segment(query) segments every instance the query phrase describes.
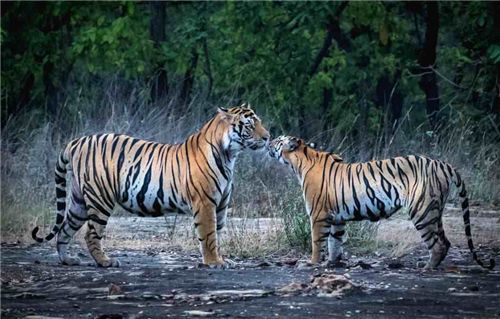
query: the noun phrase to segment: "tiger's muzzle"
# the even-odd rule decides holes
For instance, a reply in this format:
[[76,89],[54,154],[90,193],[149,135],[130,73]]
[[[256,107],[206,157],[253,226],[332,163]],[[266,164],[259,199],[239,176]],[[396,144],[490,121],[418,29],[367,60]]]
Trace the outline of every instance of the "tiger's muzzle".
[[278,158],[278,151],[276,149],[274,141],[268,142],[266,147],[268,155],[273,158]]

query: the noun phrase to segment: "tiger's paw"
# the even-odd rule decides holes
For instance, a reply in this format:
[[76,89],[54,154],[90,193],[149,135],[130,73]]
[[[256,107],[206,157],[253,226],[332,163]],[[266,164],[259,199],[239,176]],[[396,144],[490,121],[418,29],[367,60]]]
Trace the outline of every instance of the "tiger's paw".
[[81,262],[79,258],[77,257],[65,257],[65,258],[61,260],[61,262],[63,265],[72,266],[80,265]]
[[419,265],[417,262],[417,267],[419,267],[421,272],[432,272],[438,270],[440,269],[438,267],[433,265],[429,263],[421,264]]
[[120,263],[118,259],[113,258],[109,258],[109,259],[99,262],[97,262],[97,266],[100,267],[106,268],[115,267],[117,268],[120,267]]
[[198,268],[202,268],[219,269],[224,269],[228,268],[226,264],[222,258],[219,258],[215,261],[204,261],[203,263],[199,263],[198,266]]
[[235,268],[237,265],[238,264],[234,261],[228,258],[224,258],[224,267],[225,265],[224,269],[233,268]]
[[229,267],[225,264],[210,264],[198,263],[197,266],[197,268],[204,269],[226,269]]

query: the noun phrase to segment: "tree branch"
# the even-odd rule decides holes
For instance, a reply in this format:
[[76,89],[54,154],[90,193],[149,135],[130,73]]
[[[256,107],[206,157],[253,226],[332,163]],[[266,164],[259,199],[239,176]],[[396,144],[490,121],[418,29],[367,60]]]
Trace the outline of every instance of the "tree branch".
[[339,46],[343,49],[347,49],[348,45],[348,41],[346,37],[341,33],[339,22],[339,18],[340,16],[347,6],[348,2],[346,0],[340,4],[335,13],[334,16],[330,16],[326,26],[327,31],[322,47],[316,56],[309,72],[309,76],[313,76],[317,71],[320,65],[324,58],[328,55],[330,47],[334,39],[336,40]]

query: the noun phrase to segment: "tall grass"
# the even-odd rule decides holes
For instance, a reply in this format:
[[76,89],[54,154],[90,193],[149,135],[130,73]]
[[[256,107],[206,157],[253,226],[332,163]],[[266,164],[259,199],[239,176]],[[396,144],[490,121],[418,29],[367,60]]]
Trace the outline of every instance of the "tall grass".
[[[113,81],[99,84],[105,89],[95,88],[84,94],[79,91],[65,103],[57,120],[53,122],[44,122],[42,113],[37,111],[25,111],[8,120],[2,132],[1,159],[1,231],[3,239],[12,238],[28,239],[30,231],[34,225],[48,225],[53,222],[55,205],[54,170],[58,152],[73,138],[89,134],[108,132],[122,133],[166,143],[180,142],[197,129],[216,112],[216,104],[208,102],[198,96],[180,113],[174,97],[154,104],[147,101],[147,88],[134,89],[134,85],[123,86]],[[414,127],[408,115],[400,124],[394,137],[386,143],[379,143],[381,136],[369,137],[368,150],[362,148],[356,143],[352,133],[339,134],[336,130],[320,133],[318,139],[343,156],[346,161],[357,161],[361,158],[360,154],[367,154],[371,158],[381,158],[395,155],[422,154],[447,161],[458,168],[467,185],[472,203],[487,205],[500,205],[500,154],[498,140],[492,139],[488,131],[478,135],[478,125],[487,126],[489,120],[485,119],[483,123],[451,124],[443,130],[440,140],[434,138],[421,126]],[[272,238],[273,248],[266,249],[266,243],[256,239],[257,231],[245,232],[239,228],[227,229],[231,235],[227,240],[240,255],[245,256],[252,254],[245,242],[251,240],[258,243],[262,254],[274,251],[292,249],[306,251],[310,250],[310,228],[298,182],[289,170],[268,158],[264,153],[247,151],[238,159],[234,180],[235,188],[230,217],[249,219],[257,217],[268,217],[282,220],[281,227]],[[348,228],[351,246],[371,247],[377,225],[364,223],[353,223]],[[265,126],[274,120],[262,115]],[[223,106],[231,105],[226,101]],[[229,97],[225,101],[235,100]]]

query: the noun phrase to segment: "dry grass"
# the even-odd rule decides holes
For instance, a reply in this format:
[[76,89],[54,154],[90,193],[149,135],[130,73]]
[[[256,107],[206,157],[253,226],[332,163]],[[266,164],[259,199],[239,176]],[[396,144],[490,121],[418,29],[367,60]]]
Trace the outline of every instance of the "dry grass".
[[[178,217],[174,226],[173,217],[168,217],[168,222],[163,218],[148,218],[118,217],[110,218],[103,244],[106,250],[110,252],[117,250],[160,251],[181,251],[199,255],[199,243],[190,216]],[[230,218],[222,231],[220,241],[221,252],[223,256],[244,258],[251,257],[264,257],[278,254],[285,255],[291,252],[290,247],[285,240],[283,224],[280,219],[269,218],[261,219],[239,218]],[[75,245],[86,247],[84,237],[86,225],[75,235]],[[134,232],[129,231],[134,227]]]
[[[53,171],[58,152],[72,138],[83,135],[105,132],[123,133],[167,143],[178,142],[198,128],[215,112],[215,106],[196,98],[181,116],[172,111],[172,103],[153,105],[144,103],[143,92],[136,91],[124,92],[111,83],[107,90],[89,94],[90,98],[78,96],[67,102],[57,123],[40,123],[40,114],[35,112],[23,113],[9,120],[2,132],[1,159],[1,230],[2,240],[13,239],[30,240],[31,229],[36,225],[43,225],[48,228],[53,222],[55,204],[54,175]],[[298,182],[289,170],[271,160],[263,153],[243,152],[236,165],[235,188],[231,217],[242,218],[244,227],[227,226],[223,240],[226,252],[242,256],[263,255],[294,250],[307,252],[310,248],[310,230]],[[423,154],[447,161],[458,167],[467,184],[471,202],[478,202],[488,206],[500,204],[500,179],[498,143],[485,134],[480,136],[476,132],[488,125],[489,121],[473,124],[450,124],[439,142],[429,137],[423,126],[413,127],[406,118],[401,124],[395,138],[382,147],[377,136],[373,137],[375,147],[369,149],[369,157],[380,158],[394,155]],[[381,242],[374,240],[378,225],[369,223],[352,223],[348,228],[350,246],[363,252],[377,249]],[[330,149],[342,154],[346,161],[355,161],[368,151],[359,148],[349,134],[342,136],[334,131],[330,138],[325,138]],[[167,240],[174,247],[197,251],[197,243],[191,229],[171,237],[160,237],[150,243],[161,245]],[[253,224],[256,217],[281,218],[284,225],[267,232]],[[130,247],[134,245],[135,238],[114,240],[113,233],[119,230],[110,229],[108,240],[110,245]],[[264,118],[264,123],[269,126],[272,120]],[[87,110],[84,115],[77,110]]]

